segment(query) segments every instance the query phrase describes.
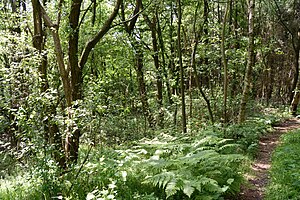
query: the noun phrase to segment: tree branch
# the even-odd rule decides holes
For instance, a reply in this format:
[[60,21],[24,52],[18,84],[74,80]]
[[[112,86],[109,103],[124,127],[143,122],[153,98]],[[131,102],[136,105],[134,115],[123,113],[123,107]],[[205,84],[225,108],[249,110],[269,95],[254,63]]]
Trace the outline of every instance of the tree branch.
[[36,1],[38,1],[38,5],[39,5],[41,10],[42,16],[45,22],[46,26],[50,27],[51,28],[56,28],[58,26],[55,22],[54,24],[53,22],[47,14],[44,7],[42,6],[39,0]]
[[55,51],[61,78],[62,78],[63,85],[67,103],[68,108],[72,103],[72,97],[67,93],[71,92],[71,88],[68,75],[68,72],[65,67],[64,58],[60,38],[58,32],[59,27],[58,26],[56,23],[53,23],[49,16],[47,14],[44,7],[41,4],[39,0],[37,0],[38,5],[40,8],[42,15],[43,18],[47,27],[49,27],[52,33],[54,43]]
[[[125,21],[125,17],[123,13],[122,18],[123,21],[120,22],[111,26],[111,28],[118,26],[122,24],[126,25],[125,26],[125,28],[127,32],[131,32],[133,30],[130,30],[129,25],[128,27],[127,22],[129,22],[133,20],[133,19],[138,17],[139,15],[140,14],[146,10],[152,3],[151,1],[148,5],[137,13],[133,15],[133,16],[126,20]],[[133,25],[132,27],[134,27]]]
[[106,21],[99,32],[89,41],[86,43],[85,48],[84,48],[80,58],[79,65],[82,69],[86,63],[89,55],[92,50],[96,45],[110,29],[111,27],[111,25],[116,16],[117,16],[119,8],[121,4],[122,0],[117,0],[116,4],[112,13],[108,19]]
[[79,23],[78,28],[80,27],[83,22],[84,19],[87,13],[91,7],[94,3],[95,2],[91,2],[87,9],[85,11]]
[[279,14],[278,18],[280,22],[287,31],[293,36],[293,34],[291,30],[289,28],[284,22],[281,17],[282,13],[278,4],[276,0],[274,0],[274,2],[276,6],[276,8],[279,13]]

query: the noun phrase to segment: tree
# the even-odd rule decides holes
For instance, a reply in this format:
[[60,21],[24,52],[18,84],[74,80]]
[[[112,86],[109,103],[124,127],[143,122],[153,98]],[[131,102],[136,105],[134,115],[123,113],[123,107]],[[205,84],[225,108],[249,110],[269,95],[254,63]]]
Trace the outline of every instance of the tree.
[[[37,0],[32,0],[33,14],[33,23],[34,27],[33,40],[33,47],[37,49],[38,53],[41,57],[41,61],[39,65],[39,69],[40,75],[42,81],[40,90],[41,94],[46,93],[49,88],[49,85],[47,77],[47,68],[48,64],[47,59],[47,54],[43,52],[45,51],[46,36],[42,19],[42,14],[41,9]],[[45,112],[41,114],[45,120],[43,121],[44,125],[44,131],[45,145],[49,144],[54,145],[55,149],[54,156],[55,160],[59,163],[60,166],[64,166],[65,160],[64,156],[61,155],[62,146],[61,145],[61,135],[59,134],[59,130],[58,125],[52,122],[53,118],[56,113],[55,106],[53,103],[51,106],[43,105]]]
[[[71,110],[74,102],[82,99],[83,70],[91,51],[110,29],[113,21],[116,17],[122,1],[121,0],[117,0],[114,8],[110,16],[101,28],[86,44],[81,53],[79,51],[79,43],[80,17],[82,0],[71,0],[71,8],[69,14],[69,18],[70,32],[68,40],[68,51],[67,49],[68,60],[67,65],[65,62],[63,49],[61,43],[59,32],[61,17],[61,10],[63,1],[59,1],[59,9],[56,21],[51,20],[46,11],[39,1],[32,0],[32,5],[41,10],[42,16],[46,25],[51,31],[55,47],[55,52],[60,74],[62,80],[68,115],[71,120],[74,117]],[[81,135],[80,130],[75,124],[70,124],[65,139],[65,145],[64,149],[66,161],[76,162],[78,158],[79,140]],[[81,54],[80,59],[78,56]]]
[[222,60],[224,71],[224,75],[223,90],[224,92],[223,105],[224,106],[223,111],[224,122],[225,124],[228,122],[227,111],[227,106],[228,80],[228,64],[225,51],[225,41],[226,25],[230,7],[231,1],[232,0],[228,0],[230,1],[227,1],[224,15],[223,19],[223,23],[221,37],[221,46]]
[[157,13],[158,8],[159,7],[155,6],[155,13],[152,18],[152,20],[150,20],[149,16],[144,13],[144,17],[147,24],[150,29],[151,33],[152,43],[153,59],[156,70],[156,75],[157,97],[157,101],[159,108],[159,115],[157,124],[161,127],[163,127],[163,119],[164,115],[163,110],[163,88],[162,73],[163,73],[159,58],[159,51],[157,35],[157,29],[158,31],[157,24],[157,20],[158,15]]
[[290,106],[290,110],[293,115],[296,115],[298,104],[300,100],[299,87],[299,74],[300,42],[300,32],[299,23],[300,17],[298,11],[300,7],[300,3],[296,1],[292,2],[287,2],[287,7],[292,7],[292,9],[281,9],[277,1],[275,0],[274,0],[275,8],[278,14],[278,18],[279,22],[284,28],[291,36],[291,40],[293,48],[294,54],[294,69],[295,71],[291,90],[290,101],[291,105]]
[[177,13],[178,11],[178,18],[177,37],[177,49],[179,61],[180,75],[180,81],[181,95],[181,99],[182,117],[182,129],[183,133],[185,133],[187,132],[187,128],[186,124],[187,124],[186,114],[185,95],[185,91],[184,76],[184,72],[182,58],[181,38],[181,31],[182,15],[181,0],[177,0],[177,4],[178,8]]
[[248,55],[247,65],[245,75],[243,92],[241,101],[240,106],[238,121],[240,123],[244,122],[246,117],[246,105],[248,100],[249,92],[251,86],[251,82],[252,70],[254,66],[255,62],[254,45],[254,14],[255,0],[249,0],[248,3],[248,9],[249,31],[248,35],[249,35]]
[[125,30],[128,34],[129,41],[134,50],[135,62],[135,67],[137,75],[137,79],[140,97],[142,104],[143,113],[145,117],[148,121],[149,127],[153,129],[155,125],[154,122],[154,118],[150,110],[150,107],[148,101],[148,96],[145,82],[144,77],[144,54],[141,39],[142,41],[142,34],[139,33],[135,34],[134,31],[135,26],[141,10],[143,6],[141,0],[137,0],[135,8],[132,19],[128,21],[126,21],[125,16],[125,11],[124,4],[122,4],[122,17],[123,23]]

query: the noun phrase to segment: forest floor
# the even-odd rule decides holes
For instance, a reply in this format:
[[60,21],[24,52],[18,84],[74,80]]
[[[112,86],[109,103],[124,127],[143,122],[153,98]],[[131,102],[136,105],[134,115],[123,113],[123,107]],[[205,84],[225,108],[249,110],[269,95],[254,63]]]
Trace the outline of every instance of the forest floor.
[[261,138],[259,144],[259,148],[256,160],[253,162],[251,167],[252,169],[250,173],[246,175],[247,180],[249,181],[248,185],[243,186],[239,195],[238,200],[260,200],[264,199],[264,192],[269,180],[268,173],[269,168],[270,170],[271,164],[271,159],[272,153],[276,147],[279,143],[279,139],[281,135],[289,131],[300,128],[300,119],[293,118],[278,124],[273,128],[275,129],[273,132],[266,135]]

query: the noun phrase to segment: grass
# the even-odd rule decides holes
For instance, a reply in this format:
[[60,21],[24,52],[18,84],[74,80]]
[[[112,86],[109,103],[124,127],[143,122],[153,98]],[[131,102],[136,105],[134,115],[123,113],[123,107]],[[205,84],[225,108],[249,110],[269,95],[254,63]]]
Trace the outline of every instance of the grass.
[[281,144],[275,151],[272,156],[272,165],[270,173],[271,179],[269,186],[267,187],[266,196],[266,200],[284,200],[282,199],[291,200],[300,200],[300,164],[299,166],[300,160],[300,130],[296,130],[282,136],[281,139]]

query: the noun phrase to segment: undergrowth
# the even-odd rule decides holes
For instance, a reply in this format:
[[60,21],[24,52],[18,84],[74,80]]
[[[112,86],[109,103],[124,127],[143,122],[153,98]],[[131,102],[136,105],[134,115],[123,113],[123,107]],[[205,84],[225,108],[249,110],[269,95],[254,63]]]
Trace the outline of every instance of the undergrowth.
[[[245,123],[238,125],[231,125],[225,128],[219,125],[202,127],[202,129],[193,129],[187,134],[177,133],[172,129],[152,134],[157,136],[153,138],[146,138],[128,143],[124,143],[115,147],[102,145],[94,147],[89,151],[89,145],[81,144],[79,162],[70,168],[68,172],[63,172],[51,158],[39,152],[27,164],[21,171],[1,179],[0,190],[0,199],[6,200],[25,199],[23,200],[40,199],[86,199],[90,200],[99,199],[132,199],[147,200],[168,199],[172,200],[190,199],[213,200],[230,198],[239,192],[240,186],[243,182],[243,175],[249,166],[248,157],[254,157],[259,137],[271,130],[272,124],[276,123],[280,117],[272,118],[266,116],[253,118]],[[87,163],[83,161],[87,158]]]
[[[124,147],[117,150],[109,149],[96,149],[91,153],[89,162],[84,165],[82,170],[80,165],[74,166],[73,171],[62,176],[52,160],[44,160],[45,164],[34,169],[30,174],[26,174],[18,179],[9,179],[2,183],[0,189],[1,199],[50,199],[62,197],[76,199],[119,199],[168,199],[186,199],[190,198],[197,199],[219,199],[222,195],[233,194],[239,190],[239,186],[242,181],[243,165],[246,159],[243,155],[236,153],[242,148],[231,139],[224,139],[212,134],[207,136],[202,134],[192,137],[184,136],[176,137],[165,134],[162,134],[153,139],[145,139],[138,142],[132,148]],[[88,152],[83,145],[82,156]],[[20,184],[23,180],[27,184]],[[81,176],[75,176],[79,172]]]
[[271,180],[269,186],[267,187],[266,198],[268,200],[280,200],[284,199],[295,200],[299,200],[300,198],[299,194],[300,188],[300,145],[299,147],[300,139],[300,130],[296,130],[282,136],[281,139],[282,143],[280,145],[275,151],[272,156],[272,166],[270,172]]

